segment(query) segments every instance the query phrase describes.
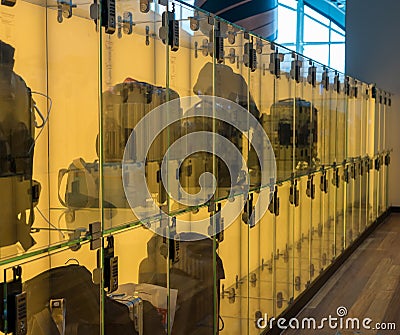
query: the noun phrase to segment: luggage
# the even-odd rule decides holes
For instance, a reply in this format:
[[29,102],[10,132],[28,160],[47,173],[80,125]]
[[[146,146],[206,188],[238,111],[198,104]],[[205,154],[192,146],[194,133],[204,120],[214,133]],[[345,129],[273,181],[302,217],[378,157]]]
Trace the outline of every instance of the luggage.
[[[50,269],[29,280],[22,285],[27,294],[28,328],[28,335],[100,335],[100,286],[92,282],[92,275],[85,267],[78,265],[70,265]],[[130,317],[130,307],[125,303],[121,303],[105,295],[104,306],[104,319],[105,335],[140,335],[135,329],[135,324]],[[145,335],[162,335],[164,331],[161,321],[161,317],[150,303],[143,301],[143,330]],[[55,322],[50,309],[50,301],[64,299],[64,308],[65,334],[61,334]]]
[[[137,123],[148,113],[169,100],[180,98],[175,91],[145,83],[128,78],[122,83],[116,85],[109,91],[103,92],[103,157],[104,161],[103,170],[104,191],[103,198],[105,208],[129,208],[129,204],[125,196],[122,179],[122,160],[126,144]],[[59,200],[62,205],[70,209],[99,208],[99,164],[97,160],[93,162],[85,162],[83,158],[76,158],[68,168],[60,170],[58,180]],[[158,176],[162,159],[170,143],[180,136],[180,126],[170,128],[169,135],[165,129],[155,140],[149,150],[145,167],[150,190],[153,194],[157,194],[159,203],[165,203],[166,195]],[[124,177],[131,181],[135,179],[136,175],[135,167],[133,165],[130,170]],[[142,140],[134,138],[132,142],[134,150],[142,150]],[[149,129],[148,135],[153,134],[153,130],[157,129],[157,125],[148,125]],[[63,178],[66,178],[66,191],[61,190]],[[97,137],[97,151],[99,148],[99,141]],[[146,199],[143,199],[143,206],[145,206]],[[182,113],[180,109],[174,113]]]
[[[287,99],[278,101],[271,106],[271,115],[262,114],[261,122],[269,137],[274,150],[276,161],[278,177],[279,180],[290,178],[290,174],[313,169],[319,165],[319,160],[317,156],[318,124],[318,110],[309,102],[299,98],[294,99]],[[295,145],[294,156],[293,155],[293,145]],[[293,108],[296,111],[294,116]]]
[[[220,281],[225,278],[223,264],[218,254],[215,255],[216,259],[217,295],[217,307],[218,311],[214,311],[214,280],[213,251],[213,240],[205,236],[200,240],[192,241],[193,237],[199,239],[199,234],[193,233],[181,233],[179,236],[180,259],[171,265],[169,275],[170,287],[178,290],[177,304],[172,332],[173,335],[185,335],[194,333],[208,335],[213,335],[213,322],[215,313],[219,314],[219,303]],[[141,262],[139,270],[139,282],[152,284],[167,287],[167,277],[165,265],[165,239],[161,236],[155,235],[148,241],[148,257]]]
[[13,71],[14,61],[14,48],[0,40],[0,186],[2,197],[2,201],[0,205],[0,233],[2,237],[0,247],[11,245],[19,242],[24,250],[27,250],[36,243],[30,235],[30,230],[34,220],[34,208],[39,200],[40,190],[40,184],[32,179],[34,144],[34,136],[35,122],[33,110],[33,103],[31,93],[24,80]]
[[[167,102],[169,94],[169,100],[173,100],[180,97],[175,91],[161,87],[155,86],[144,82],[140,82],[130,78],[126,78],[124,82],[116,85],[109,91],[103,93],[103,148],[104,162],[119,162],[122,160],[125,147],[129,137],[137,124],[143,117],[157,107]],[[163,131],[155,140],[149,151],[147,158],[150,162],[160,162],[168,148],[169,144],[179,137],[179,127],[170,128],[169,141],[167,131]],[[135,150],[141,150],[141,139],[134,140]],[[152,129],[158,129],[157,125],[152,125],[148,124],[149,136],[153,134]],[[181,114],[181,110],[170,112]]]

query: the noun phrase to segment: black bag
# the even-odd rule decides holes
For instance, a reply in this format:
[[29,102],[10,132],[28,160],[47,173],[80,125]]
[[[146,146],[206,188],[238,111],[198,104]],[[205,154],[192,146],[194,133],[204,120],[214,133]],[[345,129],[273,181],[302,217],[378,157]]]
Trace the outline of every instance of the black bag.
[[36,243],[31,236],[30,232],[34,219],[33,211],[39,199],[40,189],[40,184],[32,179],[34,144],[35,119],[33,115],[33,103],[31,93],[24,80],[13,71],[15,50],[12,46],[0,41],[0,186],[2,197],[2,203],[0,207],[0,234],[1,238],[0,247],[11,245],[19,242],[24,250],[27,250]]
[[[214,315],[219,313],[219,292],[220,280],[224,279],[225,275],[222,261],[218,254],[216,254],[216,260],[217,290],[218,311],[214,311],[214,286],[213,245],[213,240],[195,233],[181,233],[179,245],[179,260],[173,264],[169,271],[170,288],[178,289],[177,304],[172,331],[172,335],[185,335],[192,334],[213,335],[213,325]],[[167,276],[165,266],[165,239],[161,236],[155,235],[148,241],[148,258],[142,261],[139,270],[139,282],[152,284],[167,287]],[[200,240],[194,241],[188,240],[195,235],[205,238]]]
[[[50,315],[49,306],[49,301],[53,299],[65,299],[66,303],[66,330],[65,335],[100,335],[100,287],[92,282],[92,275],[85,267],[77,265],[69,265],[50,269],[40,274],[24,284],[24,289],[27,293],[28,323],[28,334],[35,335],[59,335],[59,331]],[[106,335],[138,335],[134,328],[134,324],[129,317],[128,307],[106,296],[104,302],[104,326]],[[148,301],[143,301],[144,329],[144,335],[151,335],[164,334],[160,316],[152,305]]]

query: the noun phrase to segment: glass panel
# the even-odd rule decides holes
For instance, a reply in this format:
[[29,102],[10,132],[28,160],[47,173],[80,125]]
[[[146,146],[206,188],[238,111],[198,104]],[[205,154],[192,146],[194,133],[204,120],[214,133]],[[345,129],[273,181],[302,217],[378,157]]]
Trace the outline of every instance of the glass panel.
[[[273,276],[272,272],[273,266],[273,228],[274,216],[262,202],[269,201],[269,196],[270,188],[261,182],[261,174],[262,170],[259,161],[264,159],[265,169],[271,168],[268,162],[268,157],[259,156],[252,146],[249,150],[248,165],[250,172],[251,187],[265,186],[261,188],[261,192],[253,192],[253,205],[256,200],[255,213],[256,225],[249,229],[249,305],[250,303],[249,316],[250,326],[249,328],[250,334],[257,334],[262,331],[251,321],[256,320],[266,314],[273,315],[274,309],[273,298],[274,300],[273,285]],[[257,63],[253,71],[250,70],[250,77],[249,88],[250,94],[259,112],[258,119],[270,141],[272,141],[270,116],[270,109],[273,104],[273,90],[269,89],[274,86],[274,77],[268,69],[268,65],[270,61],[271,45],[253,37],[253,45],[255,48]],[[266,241],[262,236],[271,236]]]
[[[105,242],[104,257],[104,266],[106,274],[108,267],[114,265],[112,256],[118,258],[118,287],[108,288],[108,296],[127,306],[132,305],[131,325],[141,334],[151,334],[162,335],[167,333],[168,328],[174,332],[186,330],[198,322],[194,317],[200,316],[200,311],[195,309],[201,306],[207,310],[207,299],[210,299],[210,293],[206,283],[213,279],[206,267],[212,267],[212,262],[209,258],[210,254],[205,248],[201,252],[207,252],[208,259],[196,264],[196,260],[198,256],[195,251],[192,259],[187,258],[191,253],[188,249],[194,247],[186,242],[181,242],[181,251],[179,255],[169,252],[173,242],[166,239],[160,234],[156,234],[150,230],[143,227],[137,227],[132,229],[119,232],[112,236],[108,236]],[[188,314],[193,318],[193,324],[187,322]],[[168,280],[173,281],[170,291],[168,289]],[[172,265],[168,273],[168,264]],[[109,283],[105,280],[104,287]],[[110,277],[112,283],[115,278]]]
[[[219,329],[223,328],[220,333],[223,334],[234,334],[238,335],[247,332],[249,326],[248,311],[249,284],[248,275],[249,271],[248,262],[248,226],[243,223],[241,214],[224,232],[224,240],[219,244],[218,251],[218,257],[222,260],[225,276],[221,282],[220,309],[220,316]],[[241,198],[240,201],[235,201],[239,209],[242,205]],[[225,217],[224,221],[229,221],[233,218]]]
[[[335,198],[336,203],[336,207],[330,208],[330,217],[335,218],[334,222],[335,236],[335,256],[338,256],[345,247],[344,232],[346,228],[347,217],[346,206],[347,196],[346,189],[347,191],[346,179],[344,176],[346,152],[346,113],[347,103],[341,84],[343,81],[339,74],[336,72],[331,74],[332,81],[331,86],[331,95],[332,99],[330,108],[331,112],[331,133],[335,135],[330,140],[330,162],[335,163],[333,169],[338,168],[337,172],[333,171],[332,179],[334,180],[334,185],[339,185],[333,190],[336,194],[331,192],[328,197],[328,202]],[[338,181],[338,178],[343,179]]]
[[368,97],[367,93],[368,87],[365,83],[359,83],[358,90],[358,96],[360,108],[361,118],[360,117],[361,123],[360,129],[361,137],[361,154],[362,160],[360,165],[361,183],[361,201],[360,199],[361,215],[360,221],[361,223],[360,230],[364,231],[368,224],[368,208],[369,174],[368,161],[367,156],[368,128]]
[[335,257],[339,256],[345,248],[345,240],[346,224],[345,200],[347,183],[346,182],[345,172],[346,166],[341,164],[338,168],[339,183],[337,183],[339,186],[336,191],[336,210],[334,214],[335,216]]
[[[62,4],[64,12],[49,2],[47,13],[47,27],[48,95],[52,99],[55,111],[50,115],[49,122],[49,181],[51,189],[49,194],[50,214],[49,220],[53,228],[61,229],[52,231],[50,236],[51,242],[58,242],[61,236],[65,240],[78,238],[88,231],[90,223],[100,221],[100,181],[98,148],[95,142],[99,132],[99,54],[100,50],[99,33],[96,29],[96,24],[90,16],[89,3],[80,2],[74,9]],[[66,17],[70,9],[73,17]]]
[[368,210],[368,222],[369,224],[373,223],[376,217],[375,210],[375,204],[376,194],[374,186],[376,182],[376,179],[374,167],[375,159],[374,160],[375,152],[375,136],[375,110],[376,106],[375,101],[376,100],[372,93],[373,89],[371,85],[368,88],[368,116],[367,114],[368,122],[368,133],[367,150],[369,158],[369,184],[368,197],[369,201]]
[[[102,131],[99,135],[98,141],[102,156],[104,224],[104,230],[136,222],[137,218],[130,208],[130,204],[136,209],[135,213],[141,213],[141,218],[145,217],[146,210],[149,212],[151,200],[161,205],[165,203],[165,193],[157,177],[159,169],[160,156],[165,148],[166,133],[162,133],[149,149],[146,164],[141,160],[140,155],[157,125],[144,124],[148,137],[135,141],[136,137],[133,132],[139,121],[153,109],[167,101],[165,53],[165,46],[159,37],[159,29],[161,25],[161,16],[151,9],[147,13],[144,9],[139,10],[139,2],[128,3],[121,1],[116,1],[116,8],[117,31],[113,34],[109,34],[106,30],[102,30]],[[127,199],[123,188],[122,171],[125,167],[124,179],[126,183],[127,190],[131,190],[132,182],[137,186],[137,181],[142,170],[146,172],[146,180],[150,195],[149,199],[141,192],[135,193],[130,191]],[[137,165],[131,164],[126,167],[121,164],[128,140],[132,149],[124,162],[129,162],[129,158]]]
[[293,231],[293,211],[289,200],[291,183],[288,180],[278,187],[279,207],[279,214],[274,222],[275,226],[276,239],[275,250],[275,256],[273,273],[274,273],[273,289],[275,293],[274,298],[274,306],[275,310],[274,315],[279,316],[291,303],[294,296],[294,264]]
[[379,189],[379,177],[380,161],[379,157],[380,133],[380,117],[379,119],[380,111],[380,91],[375,88],[375,92],[376,96],[375,101],[373,118],[374,116],[374,133],[373,154],[373,158],[374,162],[373,167],[373,190],[374,194],[373,201],[373,221],[375,221],[379,215],[379,196],[380,198]]
[[380,97],[380,102],[379,125],[379,145],[380,161],[379,166],[380,164],[379,177],[379,191],[378,191],[380,195],[379,199],[378,210],[380,216],[385,210],[386,195],[384,182],[386,170],[385,172],[384,155],[386,145],[385,140],[385,123],[386,107],[387,101],[386,92],[382,91]]

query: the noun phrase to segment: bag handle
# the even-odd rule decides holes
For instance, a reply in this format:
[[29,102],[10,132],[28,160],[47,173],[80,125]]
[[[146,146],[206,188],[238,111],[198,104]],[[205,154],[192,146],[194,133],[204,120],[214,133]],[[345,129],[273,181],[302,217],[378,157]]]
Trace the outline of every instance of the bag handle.
[[93,207],[96,197],[91,197],[90,195],[96,194],[96,184],[94,179],[92,175],[86,166],[86,162],[81,158],[76,158],[78,159],[74,159],[72,163],[68,169],[63,169],[59,170],[58,179],[58,198],[61,204],[65,207],[70,207],[66,203],[62,198],[60,192],[61,184],[64,176],[70,172],[75,171],[81,171],[85,174],[85,178],[88,195],[88,200],[87,207]]

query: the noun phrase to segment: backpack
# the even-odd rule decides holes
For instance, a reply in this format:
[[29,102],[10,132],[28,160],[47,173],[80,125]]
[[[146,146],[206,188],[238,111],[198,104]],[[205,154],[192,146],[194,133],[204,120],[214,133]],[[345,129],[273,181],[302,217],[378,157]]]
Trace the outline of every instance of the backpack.
[[39,183],[32,179],[34,145],[35,141],[34,137],[35,121],[32,108],[33,102],[30,90],[23,79],[13,71],[14,59],[14,48],[0,40],[0,186],[3,204],[0,208],[1,225],[0,225],[1,247],[12,245],[19,242],[25,251],[35,244],[30,232],[34,219],[34,208],[38,202],[41,188]]

